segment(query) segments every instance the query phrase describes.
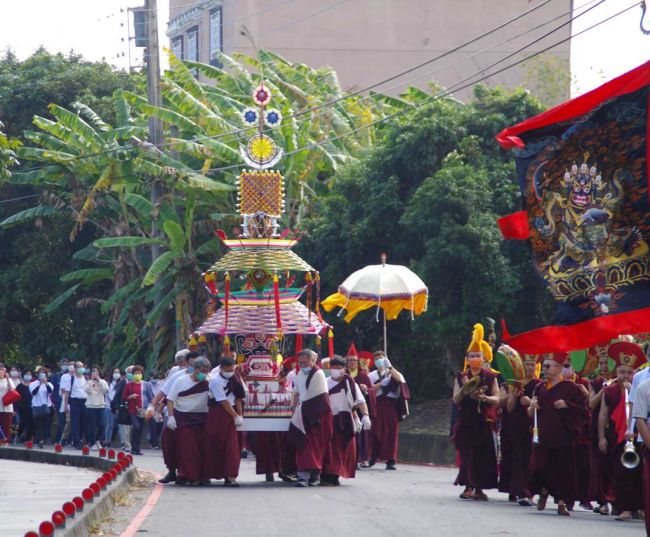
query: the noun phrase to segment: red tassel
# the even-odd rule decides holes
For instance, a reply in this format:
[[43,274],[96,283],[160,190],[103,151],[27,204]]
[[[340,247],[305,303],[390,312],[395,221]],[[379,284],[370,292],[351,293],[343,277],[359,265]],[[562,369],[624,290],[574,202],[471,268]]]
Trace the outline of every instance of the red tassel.
[[328,345],[329,357],[331,360],[334,356],[334,335],[332,330],[330,329],[328,332]]
[[511,336],[507,327],[506,322],[504,318],[501,319],[502,336],[502,340],[506,340],[510,339]]
[[303,348],[303,338],[302,334],[298,334],[296,335],[295,344],[295,354],[299,353]]
[[280,339],[282,336],[282,323],[280,307],[279,288],[279,279],[277,275],[278,274],[274,274],[273,281],[273,290],[275,306],[276,317],[278,336]]
[[312,303],[312,291],[313,281],[311,273],[307,272],[305,275],[305,280],[307,285],[306,294],[306,305],[308,309],[309,313],[309,320],[311,323]]
[[224,303],[225,309],[225,317],[224,330],[224,334],[227,332],[229,316],[229,310],[230,288],[230,276],[228,272],[226,272],[225,283],[225,299],[224,297],[225,305]]

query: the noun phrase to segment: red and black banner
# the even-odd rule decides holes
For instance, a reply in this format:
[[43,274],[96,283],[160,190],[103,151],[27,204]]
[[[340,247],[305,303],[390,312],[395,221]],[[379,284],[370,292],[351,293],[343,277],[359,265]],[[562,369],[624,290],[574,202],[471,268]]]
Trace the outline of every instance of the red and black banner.
[[523,210],[498,220],[504,238],[528,241],[535,266],[554,297],[557,308],[554,325],[516,335],[505,334],[505,341],[522,353],[559,352],[585,348],[619,336],[650,331],[650,227],[649,168],[650,140],[649,132],[650,66],[650,61],[592,91],[501,132],[496,138],[503,147],[515,150],[517,174],[524,206]]

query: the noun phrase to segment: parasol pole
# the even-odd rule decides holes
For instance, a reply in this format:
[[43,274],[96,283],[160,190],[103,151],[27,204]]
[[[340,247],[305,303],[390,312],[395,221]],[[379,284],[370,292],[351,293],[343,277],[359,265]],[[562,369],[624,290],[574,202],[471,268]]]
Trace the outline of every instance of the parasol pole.
[[[384,355],[388,358],[387,349],[387,324],[386,311],[387,310],[383,309],[383,333],[384,351]],[[381,260],[382,268],[385,268],[386,263],[387,259],[387,253],[382,253],[380,258]]]
[[384,309],[383,314],[383,331],[384,349],[384,353],[386,357],[388,356],[387,351],[387,327],[386,312]]

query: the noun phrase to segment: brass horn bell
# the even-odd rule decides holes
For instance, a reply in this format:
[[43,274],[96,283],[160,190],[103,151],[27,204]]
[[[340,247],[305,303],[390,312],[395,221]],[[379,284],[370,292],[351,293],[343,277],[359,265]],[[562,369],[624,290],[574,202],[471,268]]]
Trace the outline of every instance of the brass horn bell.
[[624,446],[624,450],[621,456],[621,463],[625,468],[629,469],[633,469],[637,467],[640,463],[640,458],[632,441],[627,441]]

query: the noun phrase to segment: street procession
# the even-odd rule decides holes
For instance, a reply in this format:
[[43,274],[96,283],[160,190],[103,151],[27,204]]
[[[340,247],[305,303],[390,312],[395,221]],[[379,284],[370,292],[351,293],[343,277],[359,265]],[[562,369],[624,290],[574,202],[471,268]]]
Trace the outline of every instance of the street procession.
[[7,537],[183,535],[305,532],[318,536],[458,535],[650,535],[650,13],[646,1],[596,0],[465,1],[317,0],[117,0],[111,3],[26,1],[5,6],[0,26],[0,462],[0,536]]

